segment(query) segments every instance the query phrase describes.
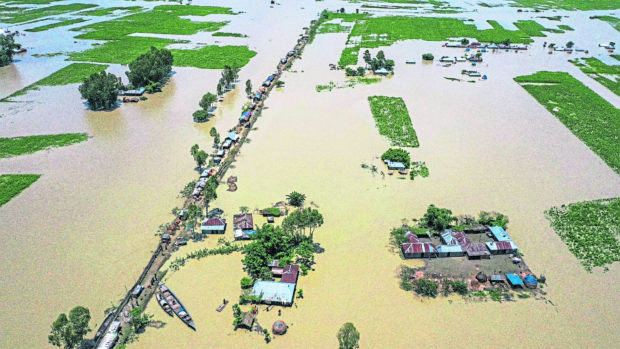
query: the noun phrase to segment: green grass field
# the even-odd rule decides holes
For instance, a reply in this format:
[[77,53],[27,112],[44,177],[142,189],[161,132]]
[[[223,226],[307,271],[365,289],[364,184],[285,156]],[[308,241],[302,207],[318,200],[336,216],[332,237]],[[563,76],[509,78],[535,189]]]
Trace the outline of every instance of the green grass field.
[[73,83],[79,83],[92,74],[101,72],[107,69],[108,65],[81,63],[75,63],[63,68],[40,80],[4,98],[0,102],[8,102],[13,98],[24,95],[29,91],[38,89],[41,86],[56,86],[65,85]]
[[608,165],[616,172],[620,174],[620,111],[604,99],[566,72],[549,72],[543,71],[527,76],[521,76],[514,79],[518,83],[552,114],[558,118],[571,132],[581,140]]
[[31,9],[16,11],[3,11],[0,17],[0,22],[8,23],[10,24],[21,23],[43,18],[51,16],[55,16],[78,11],[90,8],[97,7],[97,5],[76,3],[77,4],[59,5],[40,7],[35,7]]
[[146,52],[153,46],[159,49],[163,48],[175,42],[174,40],[158,38],[134,37],[126,37],[121,40],[109,41],[103,44],[88,50],[81,52],[71,53],[68,60],[88,62],[109,63],[128,64],[142,54]]
[[238,33],[222,32],[216,32],[212,34],[212,36],[219,37],[236,37],[243,38],[248,37],[247,35]]
[[29,174],[7,174],[3,175],[0,175],[0,207],[8,202],[14,197],[20,194],[24,190],[39,179],[41,175]]
[[609,10],[620,9],[620,3],[616,0],[544,0],[512,0],[517,4],[510,4],[515,7],[525,7],[539,9],[551,9],[574,10],[588,11],[589,10]]
[[[606,87],[620,97],[620,65],[607,65],[593,56],[579,60],[571,60],[569,61],[579,67],[581,71],[587,74],[598,82]],[[613,80],[606,76],[613,76]]]
[[[350,34],[347,43],[349,47],[345,48],[341,54],[339,66],[357,65],[358,55],[362,48],[375,48],[383,46],[389,46],[398,40],[418,39],[430,41],[446,41],[452,38],[465,37],[474,38],[482,42],[501,42],[508,39],[513,43],[532,43],[531,35],[521,29],[513,31],[504,29],[498,22],[489,20],[492,29],[478,30],[475,25],[464,23],[461,19],[451,18],[423,17],[402,17],[385,17],[355,18],[355,24]],[[520,25],[538,36],[545,36],[541,31],[544,27],[533,21],[519,21]],[[355,44],[350,38],[361,37],[361,42]],[[329,14],[331,19],[333,14]]]
[[206,46],[197,50],[171,50],[174,57],[174,66],[187,67],[194,67],[206,69],[222,69],[226,65],[231,65],[235,64],[239,67],[245,66],[256,54],[256,52],[249,50],[247,46]]
[[74,18],[76,19],[71,19],[60,21],[55,23],[37,27],[36,27],[24,30],[30,32],[39,32],[44,31],[55,28],[60,27],[66,26],[78,23],[84,22],[85,20],[81,18]]
[[405,104],[402,98],[398,97],[374,96],[370,96],[368,99],[373,117],[380,134],[387,137],[394,146],[409,147],[418,147],[419,143],[416,132],[413,127],[409,113]]
[[131,6],[129,7],[118,7],[100,8],[88,11],[80,12],[79,15],[92,16],[106,16],[111,14],[116,11],[127,13],[135,13],[140,12],[144,9],[139,6]]
[[8,138],[0,138],[0,158],[3,158],[33,153],[54,147],[66,146],[82,142],[88,139],[88,135],[84,133],[69,133],[65,134],[42,135]]
[[579,259],[586,270],[590,271],[595,267],[604,267],[620,260],[620,244],[618,240],[620,232],[620,198],[598,200],[575,203],[558,207],[553,207],[545,213],[555,231],[566,244],[571,252]]

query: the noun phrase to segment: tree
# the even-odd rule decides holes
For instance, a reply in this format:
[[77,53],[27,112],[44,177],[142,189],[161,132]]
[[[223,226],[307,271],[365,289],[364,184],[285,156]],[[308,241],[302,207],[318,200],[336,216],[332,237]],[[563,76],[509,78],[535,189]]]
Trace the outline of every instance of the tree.
[[441,208],[437,207],[432,203],[427,209],[427,211],[421,220],[423,224],[427,227],[438,231],[442,231],[451,225],[451,223],[457,220],[456,217],[452,216],[452,211],[446,208]]
[[15,43],[13,36],[8,35],[0,36],[0,67],[5,66],[12,62],[13,57],[14,53],[14,50],[17,50],[21,48],[20,44]]
[[468,287],[466,283],[459,281],[453,281],[452,284],[452,290],[458,294],[463,296],[468,294]]
[[289,204],[295,207],[301,207],[303,204],[306,198],[305,194],[300,193],[295,191],[292,192],[286,196],[286,200],[287,199]]
[[384,64],[385,69],[389,71],[392,71],[394,67],[395,63],[394,60],[390,59],[387,59]]
[[468,45],[470,41],[466,38],[464,38],[461,40],[461,44],[464,45]]
[[251,278],[247,277],[243,276],[240,281],[240,285],[242,289],[247,289],[252,287],[254,283],[254,282]]
[[434,56],[430,53],[426,53],[422,55],[422,59],[426,61],[432,61],[434,60]]
[[203,110],[208,111],[208,110],[211,106],[217,99],[217,98],[214,94],[210,93],[206,93],[201,99],[199,103],[199,105]]
[[364,77],[366,72],[366,71],[364,67],[358,67],[357,70],[357,75],[361,77]]
[[211,176],[207,182],[203,191],[204,193],[204,198],[205,208],[208,212],[208,209],[210,202],[217,199],[217,188],[219,185],[219,183],[216,176]]
[[141,55],[129,64],[129,70],[126,74],[131,84],[136,87],[141,87],[145,86],[151,82],[159,82],[171,72],[171,68],[174,61],[172,54],[168,49],[158,49],[152,46],[149,51]]
[[339,344],[339,349],[355,349],[360,347],[358,343],[360,338],[360,334],[355,327],[353,323],[349,322],[343,324],[339,330],[337,336]]
[[365,50],[363,54],[363,58],[364,62],[368,65],[370,65],[371,59],[372,59],[369,50]]
[[214,137],[214,144],[218,145],[220,142],[220,137],[219,133],[216,132],[215,136]]
[[239,209],[241,213],[245,213],[249,212],[249,207],[245,206],[241,206]]
[[198,144],[194,144],[190,149],[190,153],[192,157],[195,157],[199,150],[199,146]]
[[91,317],[88,308],[80,306],[76,306],[69,312],[69,316],[63,313],[61,313],[51,327],[51,331],[48,340],[50,344],[67,349],[72,349],[80,346],[84,337],[90,330],[88,326]]
[[414,289],[416,293],[422,296],[432,297],[436,297],[438,293],[438,285],[431,281],[421,278],[412,282]]
[[103,72],[92,74],[89,78],[85,79],[78,89],[81,94],[82,98],[86,99],[91,109],[95,110],[102,109],[108,109],[115,105],[118,97],[118,89],[121,84],[121,79],[113,74],[102,71]]
[[380,64],[382,66],[385,61],[386,60],[385,55],[383,50],[379,50],[376,56],[376,57]]
[[248,96],[252,94],[253,89],[252,88],[252,84],[250,79],[249,78],[246,82],[246,84],[245,91]]
[[150,321],[150,316],[143,312],[143,311],[140,307],[136,307],[130,311],[131,320],[129,322],[133,329],[136,333],[140,333],[147,326]]
[[215,127],[212,127],[209,132],[209,134],[211,137],[215,137],[215,136],[217,133],[217,131]]
[[571,48],[574,46],[574,42],[572,41],[570,41],[566,43],[566,47],[570,49]]
[[304,298],[304,296],[303,289],[298,289],[297,292],[298,297],[300,298]]
[[198,168],[201,168],[205,165],[208,158],[208,154],[203,150],[200,150],[195,154],[194,159],[196,162]]
[[209,114],[207,110],[200,109],[196,111],[192,114],[192,115],[194,122],[204,122],[208,120],[209,118]]
[[282,222],[282,229],[288,234],[295,237],[296,241],[303,241],[302,237],[307,237],[311,242],[314,231],[324,223],[323,216],[317,209],[307,208],[294,211],[285,218]]
[[221,80],[220,81],[217,85],[216,90],[217,95],[220,96],[223,94],[223,88]]
[[410,156],[408,152],[402,149],[396,148],[391,148],[382,154],[381,159],[382,161],[388,160],[392,162],[399,162],[404,164],[405,168],[409,168],[411,160],[410,161]]
[[504,46],[509,46],[511,42],[512,41],[508,38],[506,39],[505,40],[501,42]]

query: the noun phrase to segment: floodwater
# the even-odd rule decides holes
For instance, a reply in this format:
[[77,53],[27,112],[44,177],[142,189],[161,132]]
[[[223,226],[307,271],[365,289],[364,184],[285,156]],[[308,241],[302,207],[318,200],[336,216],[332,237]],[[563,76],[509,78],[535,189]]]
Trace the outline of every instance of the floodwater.
[[[328,64],[338,61],[347,34],[319,35],[282,79],[287,87],[271,94],[267,106],[229,174],[238,176],[239,191],[232,193],[221,190],[215,205],[224,209],[229,218],[241,205],[259,209],[283,199],[293,189],[307,194],[326,218],[314,238],[326,251],[316,256],[316,270],[298,281],[306,296],[282,312],[282,319],[290,325],[288,333],[268,345],[276,347],[336,347],[336,333],[342,322],[353,321],[361,334],[360,347],[472,347],[492,343],[497,346],[612,347],[619,341],[615,288],[620,280],[617,264],[607,272],[587,273],[550,228],[542,213],[553,205],[620,195],[620,178],[511,78],[544,69],[568,71],[618,107],[618,98],[566,62],[569,55],[547,54],[540,37],[528,52],[487,54],[479,70],[490,79],[473,83],[447,81],[444,77],[461,78],[460,69],[470,69],[464,63],[447,69],[437,64],[404,65],[404,61],[430,51],[436,55],[460,55],[461,50],[441,48],[438,42],[404,41],[382,49],[397,62],[395,76],[378,84],[317,93],[314,86],[343,80],[343,72],[329,71]],[[102,311],[117,301],[132,284],[155,247],[157,226],[170,219],[169,210],[180,203],[175,194],[195,175],[189,149],[194,142],[209,147],[208,129],[215,125],[221,134],[236,123],[244,92],[233,90],[210,123],[195,125],[190,121],[201,95],[216,85],[220,72],[178,67],[165,90],[136,105],[126,105],[111,112],[88,112],[80,101],[76,85],[41,89],[21,98],[27,102],[0,106],[0,137],[60,132],[87,132],[92,138],[82,144],[0,161],[0,173],[43,173],[40,180],[0,209],[1,243],[6,247],[0,265],[2,304],[0,347],[44,347],[50,322],[79,303],[91,309],[94,330],[103,318]],[[456,299],[421,300],[399,289],[395,271],[403,261],[389,249],[388,231],[404,219],[420,217],[430,203],[450,208],[457,214],[476,214],[481,210],[497,210],[510,216],[509,230],[533,270],[547,275],[549,297],[554,305],[530,299],[509,303],[472,303]],[[161,329],[149,328],[132,347],[232,347],[265,345],[261,335],[232,330],[230,305],[221,314],[214,311],[224,297],[235,302],[243,274],[240,253],[188,262],[184,268],[167,276],[166,281],[192,313],[198,329],[195,333],[152,303],[146,310],[167,324]],[[251,78],[256,85],[275,68],[278,57],[291,48],[301,30],[322,7],[335,8],[332,3],[309,2],[250,8],[222,30],[250,34],[245,41],[259,54],[242,70],[240,80]],[[411,150],[412,158],[427,163],[431,177],[412,181],[372,173],[359,167],[361,163],[381,165],[377,157],[390,145],[376,130],[366,98],[372,95],[401,96],[408,106],[421,146]],[[576,31],[556,38],[587,46],[593,55],[602,54],[594,46],[614,29],[597,21],[565,19]],[[277,319],[277,311],[261,312],[257,320],[267,329]],[[217,245],[217,236],[189,245],[180,252]],[[21,72],[2,69],[0,76],[18,79]],[[267,15],[283,19],[271,26]],[[124,67],[112,66],[112,72],[122,72]]]

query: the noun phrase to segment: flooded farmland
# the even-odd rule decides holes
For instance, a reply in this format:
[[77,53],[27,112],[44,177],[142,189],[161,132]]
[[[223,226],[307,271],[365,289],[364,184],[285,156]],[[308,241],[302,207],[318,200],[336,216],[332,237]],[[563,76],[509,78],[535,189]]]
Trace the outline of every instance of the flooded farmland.
[[[439,42],[408,40],[381,49],[396,62],[395,75],[376,84],[317,93],[314,86],[344,80],[343,71],[330,71],[328,64],[337,62],[347,34],[320,34],[282,79],[287,87],[273,91],[262,114],[228,174],[239,177],[238,192],[219,191],[215,205],[225,210],[228,219],[243,206],[260,209],[283,199],[292,189],[305,193],[319,208],[326,220],[314,237],[326,251],[316,256],[315,270],[299,279],[305,296],[281,311],[290,331],[268,345],[275,347],[335,347],[337,327],[350,320],[361,333],[360,346],[402,348],[421,345],[431,347],[492,345],[510,347],[612,347],[619,341],[616,287],[620,280],[620,270],[613,264],[608,272],[587,273],[551,228],[542,214],[549,206],[620,195],[620,177],[513,80],[515,76],[529,74],[541,69],[567,71],[617,107],[619,98],[569,64],[565,54],[548,55],[541,42],[572,40],[590,49],[593,56],[605,54],[595,46],[616,34],[610,25],[587,20],[587,14],[568,13],[565,21],[577,31],[537,39],[528,52],[487,54],[478,69],[490,79],[473,83],[449,81],[443,77],[460,78],[464,64],[445,67],[435,64],[404,65],[404,61],[430,51],[437,56],[462,54],[462,49],[442,48]],[[150,95],[148,101],[107,112],[90,112],[79,100],[77,85],[43,88],[20,98],[28,102],[0,105],[0,137],[63,132],[87,132],[92,138],[78,145],[0,160],[0,173],[42,173],[43,177],[0,209],[3,246],[0,294],[3,300],[1,347],[44,347],[50,324],[58,314],[80,304],[91,309],[93,329],[103,320],[103,310],[119,300],[134,281],[156,244],[156,226],[170,219],[170,208],[182,204],[176,196],[185,183],[196,177],[188,148],[196,142],[206,149],[211,141],[207,131],[214,125],[222,134],[236,123],[245,93],[235,90],[218,109],[211,123],[193,124],[190,117],[201,95],[216,86],[220,71],[174,67],[175,73],[162,93]],[[389,230],[405,219],[421,217],[430,203],[450,208],[457,214],[476,214],[482,210],[497,210],[510,216],[509,232],[520,247],[532,269],[547,275],[550,304],[532,299],[505,303],[465,301],[459,298],[422,300],[398,288],[397,268],[404,262],[389,247]],[[267,346],[260,335],[231,329],[232,311],[214,312],[222,298],[236,299],[243,273],[240,253],[194,261],[166,277],[166,282],[183,300],[198,325],[195,333],[151,302],[146,311],[167,324],[161,329],[149,328],[131,348]],[[273,7],[254,5],[223,29],[248,33],[247,45],[258,53],[241,72],[240,81],[251,78],[255,85],[274,70],[276,61],[294,44],[298,34],[323,7],[352,9],[354,4],[308,2]],[[377,132],[366,97],[375,95],[402,97],[408,107],[421,147],[410,150],[413,160],[427,163],[431,177],[410,181],[362,170],[360,163],[380,165],[378,158],[390,143]],[[13,66],[0,68],[3,96],[34,81]],[[489,18],[512,22],[514,11],[494,9]],[[259,322],[268,328],[278,316],[261,308]],[[216,245],[217,236],[188,246],[179,252]],[[446,334],[446,329],[472,335],[470,339]],[[114,64],[109,71],[122,72],[126,68]],[[281,19],[275,26],[267,18],[274,15]]]

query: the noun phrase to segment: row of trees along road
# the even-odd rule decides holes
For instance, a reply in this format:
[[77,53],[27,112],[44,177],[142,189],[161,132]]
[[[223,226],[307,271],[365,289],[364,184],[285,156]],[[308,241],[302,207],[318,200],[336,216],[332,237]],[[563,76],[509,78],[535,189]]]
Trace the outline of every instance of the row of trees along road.
[[8,35],[0,36],[0,67],[5,66],[12,62],[14,53],[14,51],[20,49],[21,45],[15,42],[13,36]]
[[150,51],[141,55],[129,64],[129,70],[126,74],[130,82],[130,86],[123,86],[120,78],[113,74],[104,72],[93,74],[84,80],[84,81],[79,87],[82,98],[86,99],[89,105],[92,110],[109,109],[115,106],[118,95],[120,89],[129,89],[145,87],[148,93],[152,93],[161,90],[161,82],[171,71],[174,60],[171,52],[166,49],[158,49],[152,46]]

